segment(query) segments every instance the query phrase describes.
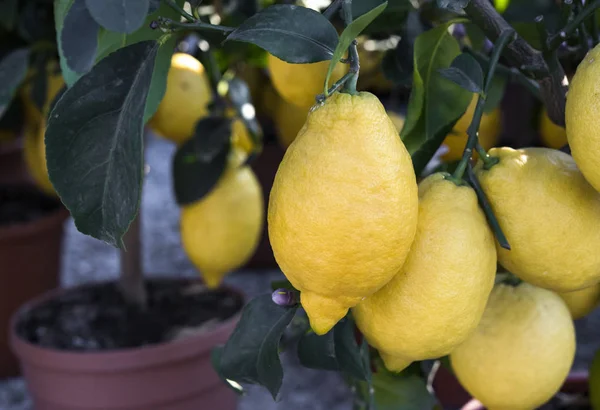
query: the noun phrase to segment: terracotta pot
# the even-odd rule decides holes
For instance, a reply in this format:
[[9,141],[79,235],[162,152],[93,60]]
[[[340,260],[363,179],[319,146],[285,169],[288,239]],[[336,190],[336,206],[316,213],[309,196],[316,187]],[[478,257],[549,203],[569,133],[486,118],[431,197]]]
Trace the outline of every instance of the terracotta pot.
[[0,377],[11,377],[19,374],[19,368],[17,359],[11,352],[9,346],[9,323],[11,315],[26,301],[58,286],[64,222],[70,214],[61,205],[53,212],[28,223],[13,225],[6,227],[0,227]]
[[69,290],[58,290],[50,292],[26,305],[13,317],[11,329],[11,343],[14,351],[21,361],[24,376],[34,401],[36,410],[112,410],[193,410],[206,409],[235,410],[237,401],[236,394],[221,381],[211,365],[210,355],[212,347],[225,343],[240,317],[235,316],[219,325],[210,332],[200,333],[166,343],[137,348],[94,352],[71,352],[36,346],[22,339],[14,331],[17,319],[25,311]]
[[19,183],[28,182],[31,180],[23,158],[22,138],[18,138],[14,141],[8,142],[0,144],[0,183]]

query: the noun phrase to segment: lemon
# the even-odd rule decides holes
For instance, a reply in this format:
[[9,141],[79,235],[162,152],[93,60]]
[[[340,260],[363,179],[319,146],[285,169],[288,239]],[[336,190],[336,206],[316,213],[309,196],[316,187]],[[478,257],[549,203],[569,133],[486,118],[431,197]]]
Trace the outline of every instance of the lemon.
[[211,288],[217,287],[227,273],[241,266],[252,256],[258,244],[263,226],[264,206],[261,188],[257,179],[249,166],[236,167],[238,153],[234,151],[231,156],[229,167],[221,177],[217,184],[210,193],[195,203],[182,207],[180,223],[182,245],[191,261],[201,273],[206,284]]
[[559,149],[566,145],[567,141],[566,130],[562,127],[555,124],[549,117],[547,112],[544,108],[540,114],[540,118],[539,123],[541,140],[544,145],[545,146],[550,148]]
[[[300,107],[311,107],[315,102],[315,97],[319,94],[323,93],[325,79],[330,61],[324,61],[308,64],[293,64],[285,62],[270,54],[268,56],[268,66],[271,76],[272,83],[280,96],[289,102]],[[340,79],[348,70],[348,66],[338,62],[335,67],[330,78],[330,87],[336,81]]]
[[558,293],[560,297],[564,300],[574,320],[575,319],[579,319],[585,317],[597,307],[600,301],[600,285],[597,284],[592,286],[575,291],[569,292]]
[[276,127],[278,140],[283,147],[287,148],[294,140],[306,121],[307,116],[311,107],[300,107],[290,103],[283,99],[281,99],[279,104],[276,106],[273,119]]
[[405,261],[416,230],[418,206],[417,185],[411,159],[385,109],[374,95],[363,92],[355,95],[336,93],[310,112],[305,125],[287,150],[276,174],[269,201],[268,218],[269,236],[276,260],[285,275],[301,293],[301,303],[308,315],[312,329],[319,335],[326,333],[354,306],[387,283],[399,270]]
[[537,408],[549,400],[560,388],[570,371],[575,351],[575,333],[573,323],[566,305],[554,292],[523,283],[516,287],[501,284],[494,286],[481,321],[475,332],[451,353],[450,360],[455,374],[462,385],[487,408],[498,410],[529,410]]
[[52,103],[65,84],[63,77],[59,69],[59,63],[54,60],[50,60],[46,65],[46,95],[44,104],[42,110],[33,102],[32,95],[33,86],[36,81],[37,72],[35,69],[31,69],[27,76],[24,84],[20,91],[20,96],[23,104],[26,122],[40,123],[45,120],[49,112]]
[[401,371],[413,361],[437,358],[448,354],[474,331],[482,315],[489,295],[493,287],[497,264],[493,234],[487,224],[486,217],[479,207],[476,193],[468,186],[458,186],[444,178],[443,174],[437,173],[428,177],[419,184],[419,203],[417,232],[406,262],[398,274],[384,287],[357,305],[352,311],[358,327],[371,345],[378,349],[387,369],[391,371]]
[[179,144],[188,140],[193,135],[197,121],[208,115],[208,105],[212,98],[211,87],[203,66],[197,59],[187,53],[175,53],[172,57],[170,69],[167,78],[167,83],[165,93],[156,112],[149,123],[152,129],[165,138]]
[[[446,137],[442,143],[448,147],[448,152],[441,156],[442,160],[449,162],[457,161],[461,159],[468,139],[467,130],[472,120],[477,103],[477,95],[474,95],[470,104],[465,112],[456,123],[451,132]],[[501,129],[501,113],[499,108],[495,108],[492,112],[482,114],[480,126],[478,131],[479,135],[479,142],[484,149],[487,150],[496,145]]]
[[584,178],[570,155],[548,148],[529,148],[517,150],[505,147],[491,149],[488,155],[498,158],[500,163],[485,171],[480,160],[474,170],[478,177],[512,249],[508,251],[497,246],[499,262],[508,270],[526,281],[538,286],[557,291],[566,292],[584,288],[600,281],[600,232],[595,225],[600,219],[600,196]]
[[29,173],[35,184],[40,190],[48,194],[55,194],[54,188],[49,179],[47,167],[44,136],[45,134],[46,122],[40,114],[41,122],[26,121],[24,131],[24,141],[23,152],[25,163]]
[[595,46],[580,63],[570,84],[567,96],[565,117],[567,138],[570,146],[572,156],[585,177],[596,190],[600,192],[600,124],[597,113],[600,109],[600,102],[598,98],[600,91],[600,46]]

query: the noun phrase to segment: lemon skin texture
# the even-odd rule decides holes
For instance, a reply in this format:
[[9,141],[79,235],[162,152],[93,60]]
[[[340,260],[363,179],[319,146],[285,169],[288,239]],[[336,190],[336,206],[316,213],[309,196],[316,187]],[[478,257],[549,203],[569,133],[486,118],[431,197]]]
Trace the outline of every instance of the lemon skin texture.
[[362,92],[355,95],[336,93],[310,112],[306,123],[286,152],[277,172],[269,199],[268,220],[269,236],[276,260],[285,275],[301,293],[301,302],[308,315],[312,329],[319,335],[326,333],[354,306],[386,284],[400,269],[406,258],[416,230],[418,203],[417,185],[411,159],[385,109],[374,95]]
[[448,354],[474,331],[484,311],[488,297],[493,287],[497,264],[494,237],[479,206],[476,194],[470,187],[456,185],[437,173],[428,177],[419,184],[419,204],[417,232],[408,257],[400,272],[383,288],[357,305],[352,311],[358,327],[371,345],[378,349],[387,369],[396,372],[401,371],[413,361],[437,358]]
[[500,161],[489,170],[485,170],[480,160],[475,168],[475,172],[491,204],[492,208],[511,247],[510,251],[497,246],[499,262],[508,270],[531,284],[556,291],[566,292],[581,289],[597,283],[600,279],[600,230],[596,228],[600,217],[600,196],[585,179],[570,155],[548,148],[529,148],[517,150],[504,147],[491,149],[488,154]]
[[[273,85],[281,97],[291,103],[301,107],[309,107],[315,104],[315,97],[324,92],[324,85],[330,61],[323,61],[315,63],[305,64],[291,64],[279,59],[269,53],[267,63]],[[348,72],[348,64],[337,63],[331,75],[329,84],[331,85]]]
[[182,207],[180,225],[183,248],[191,261],[201,273],[207,286],[213,288],[218,286],[226,274],[244,264],[253,254],[258,244],[263,226],[264,205],[260,184],[250,167],[244,166],[239,168],[232,166],[224,174],[211,192],[195,203]]
[[544,146],[555,149],[559,149],[567,144],[567,137],[565,128],[555,124],[549,117],[545,108],[540,115],[540,134],[541,140]]
[[517,287],[502,284],[496,285],[491,294],[481,322],[474,333],[451,353],[450,359],[453,370],[463,387],[487,408],[495,410],[533,410],[546,402],[560,389],[572,366],[575,350],[575,334],[572,319],[564,302],[555,293],[523,282]]
[[[472,120],[475,110],[478,98],[474,97],[463,115],[459,119],[453,128],[452,132],[446,136],[443,142],[448,148],[448,152],[441,156],[443,161],[450,162],[457,161],[461,159],[468,139],[467,130]],[[499,108],[495,108],[492,112],[482,114],[479,130],[479,142],[486,151],[497,144],[499,135],[501,130],[501,112]]]
[[175,53],[172,57],[171,64],[167,78],[166,90],[157,110],[149,122],[150,127],[160,135],[178,144],[185,142],[193,135],[196,123],[208,114],[208,105],[212,98],[210,84],[202,64],[194,57],[185,53]]
[[558,293],[566,304],[570,312],[573,319],[581,319],[589,314],[597,307],[600,302],[600,285],[598,284],[575,291],[570,292]]
[[596,190],[600,192],[600,120],[598,116],[600,109],[600,101],[598,97],[600,93],[600,47],[596,46],[586,55],[579,65],[569,87],[566,104],[565,117],[567,137],[572,155],[579,168],[585,177]]

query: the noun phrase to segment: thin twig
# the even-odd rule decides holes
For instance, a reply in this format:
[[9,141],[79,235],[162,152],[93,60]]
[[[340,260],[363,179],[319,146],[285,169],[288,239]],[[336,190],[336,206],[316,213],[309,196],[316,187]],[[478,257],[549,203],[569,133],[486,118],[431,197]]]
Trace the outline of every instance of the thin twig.
[[573,34],[578,27],[589,17],[594,14],[595,10],[600,7],[600,0],[593,0],[582,10],[561,30],[560,30],[555,34],[549,37],[548,42],[548,49],[553,50],[559,47],[562,42],[566,40],[569,36]]
[[217,25],[201,22],[185,23],[179,22],[163,17],[159,17],[158,22],[167,28],[181,30],[189,30],[202,32],[205,31],[215,31],[223,33],[225,35],[235,30],[235,29],[230,27]]
[[165,3],[174,10],[176,11],[189,22],[194,22],[195,20],[193,16],[191,15],[176,3],[175,1],[171,0],[165,0]]

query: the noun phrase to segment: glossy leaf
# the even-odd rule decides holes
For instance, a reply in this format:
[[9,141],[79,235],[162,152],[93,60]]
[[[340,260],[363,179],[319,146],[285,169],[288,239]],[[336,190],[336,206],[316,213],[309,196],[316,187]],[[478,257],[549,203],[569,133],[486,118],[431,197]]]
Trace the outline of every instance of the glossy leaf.
[[283,307],[273,303],[270,294],[257,297],[248,303],[245,307],[239,322],[233,333],[225,345],[221,356],[220,367],[223,377],[239,382],[258,384],[267,388],[274,398],[277,396],[283,379],[283,372],[278,351],[280,340],[286,328],[296,313],[297,307]]
[[312,63],[331,59],[338,42],[338,34],[333,25],[321,14],[311,9],[299,6],[287,5],[274,5],[264,9],[246,20],[235,30],[228,35],[227,41],[233,40],[252,43],[264,49],[278,58],[290,63]]
[[442,76],[448,80],[473,93],[481,93],[483,88],[483,79],[484,77],[482,69],[479,63],[468,53],[462,53],[454,59],[450,67],[441,69],[438,71]]
[[74,0],[74,2],[66,14],[60,36],[60,46],[67,65],[72,71],[80,75],[88,72],[92,67],[94,63],[97,49],[99,25],[92,18],[86,6],[85,0]]
[[85,2],[92,18],[101,26],[111,31],[123,33],[132,33],[140,28],[144,22],[148,13],[149,7],[149,0],[105,0],[101,1],[95,0],[86,0]]
[[468,5],[469,1],[470,0],[436,0],[437,2],[438,7],[444,9],[449,10],[453,12],[459,13],[463,11],[464,8]]
[[12,99],[17,88],[24,79],[27,73],[30,52],[29,48],[20,48],[12,51],[4,56],[0,62],[0,118],[8,107]]
[[74,2],[74,0],[55,0],[54,5],[54,14],[56,33],[56,39],[60,60],[60,64],[63,77],[67,86],[71,86],[81,76],[70,69],[67,63],[63,48],[61,42],[62,31],[64,26],[64,21],[67,14]]
[[18,0],[3,0],[0,4],[0,27],[8,31],[12,31],[16,24],[18,13]]
[[377,372],[373,374],[373,384],[375,400],[377,410],[426,410],[433,409],[436,404],[435,398],[431,395],[427,389],[426,381],[417,375],[403,372],[399,374],[394,374],[388,371],[384,368],[380,368]]
[[224,377],[221,369],[220,364],[224,346],[220,345],[213,348],[210,355],[211,363],[217,374],[223,383],[232,389],[236,394],[241,395],[245,393],[242,387],[238,383],[233,383]]
[[219,180],[225,169],[230,148],[231,120],[221,117],[207,117],[197,123],[194,136],[179,147],[173,159],[173,184],[176,199],[179,205],[189,204],[199,200],[209,193]]
[[359,17],[347,26],[342,33],[328,68],[325,84],[324,92],[327,92],[330,77],[335,65],[339,63],[340,60],[352,42],[379,14],[381,14],[387,5],[387,0],[380,5]]
[[453,60],[460,54],[460,48],[458,42],[447,30],[448,25],[461,20],[455,20],[436,27],[420,35],[415,42],[414,49],[414,61],[413,86],[409,100],[406,121],[401,133],[402,138],[413,159],[414,170],[419,174],[441,144],[445,135],[451,130],[454,124],[465,111],[472,98],[472,93],[447,80],[440,75],[438,71],[451,65]]
[[66,91],[56,104],[50,115],[46,132],[46,154],[50,179],[64,204],[69,209],[79,231],[116,246],[122,246],[122,238],[138,211],[141,194],[143,159],[143,114],[159,44],[154,41],[146,41],[118,50],[100,62]]

